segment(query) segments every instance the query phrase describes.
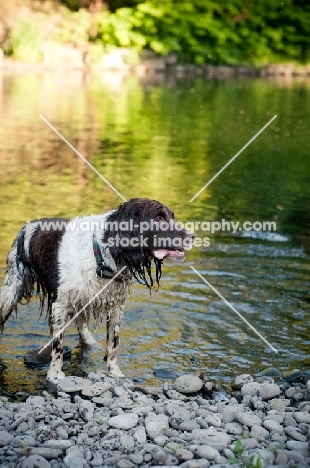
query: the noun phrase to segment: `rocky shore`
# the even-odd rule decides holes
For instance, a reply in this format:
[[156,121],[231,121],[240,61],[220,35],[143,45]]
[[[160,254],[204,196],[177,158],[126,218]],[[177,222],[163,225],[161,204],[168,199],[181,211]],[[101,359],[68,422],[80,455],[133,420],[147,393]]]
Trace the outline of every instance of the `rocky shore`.
[[310,381],[274,383],[274,379],[269,376],[259,377],[255,380],[248,374],[238,376],[231,381],[234,396],[214,390],[213,383],[203,381],[201,376],[187,374],[177,378],[172,385],[166,382],[157,387],[139,387],[126,378],[112,378],[99,373],[91,373],[87,379],[68,377],[61,381],[57,389],[57,396],[45,392],[37,396],[29,396],[24,402],[11,402],[5,397],[0,397],[0,468],[78,468],[97,467],[140,468],[176,466],[187,468],[228,468],[233,461],[237,467],[294,467],[301,468],[310,466],[309,440],[310,436]]

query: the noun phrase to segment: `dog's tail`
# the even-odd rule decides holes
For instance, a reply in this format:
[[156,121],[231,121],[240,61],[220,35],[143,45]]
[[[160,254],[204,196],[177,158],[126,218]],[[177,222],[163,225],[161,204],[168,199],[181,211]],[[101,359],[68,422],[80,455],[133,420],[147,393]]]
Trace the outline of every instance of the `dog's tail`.
[[[15,240],[7,257],[7,268],[3,286],[0,295],[0,336],[3,332],[4,324],[14,311],[17,312],[17,303],[24,299],[29,302],[34,288],[35,278],[28,262],[29,251],[29,230],[32,228],[26,224],[19,232]],[[25,236],[28,244],[26,247],[25,245]]]

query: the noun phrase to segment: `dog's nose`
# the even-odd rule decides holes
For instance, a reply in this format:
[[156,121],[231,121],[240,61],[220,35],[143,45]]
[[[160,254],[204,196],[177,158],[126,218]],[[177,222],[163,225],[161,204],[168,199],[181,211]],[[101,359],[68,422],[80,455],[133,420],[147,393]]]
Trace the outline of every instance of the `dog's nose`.
[[192,240],[192,241],[194,240],[196,236],[190,231],[185,231],[185,233],[186,237]]

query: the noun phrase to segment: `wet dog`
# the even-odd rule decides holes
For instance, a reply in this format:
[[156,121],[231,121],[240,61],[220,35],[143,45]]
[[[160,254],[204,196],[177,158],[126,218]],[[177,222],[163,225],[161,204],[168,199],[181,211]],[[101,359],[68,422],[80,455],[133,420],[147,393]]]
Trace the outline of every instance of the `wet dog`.
[[17,304],[24,299],[28,302],[36,291],[41,299],[41,313],[46,305],[49,321],[52,344],[51,361],[47,377],[48,382],[56,383],[65,376],[62,370],[63,362],[63,330],[69,318],[74,318],[81,342],[91,345],[96,343],[88,328],[91,313],[98,323],[106,316],[107,328],[107,340],[106,357],[108,374],[122,376],[117,361],[120,328],[128,287],[136,280],[151,289],[154,282],[151,269],[152,261],[155,266],[155,282],[159,285],[163,259],[180,260],[184,259],[184,249],[190,248],[193,240],[193,234],[178,226],[171,210],[158,201],[140,198],[134,198],[105,214],[75,218],[71,220],[62,218],[46,218],[28,222],[20,230],[7,257],[7,270],[0,298],[0,331],[3,332],[5,322],[17,308]]

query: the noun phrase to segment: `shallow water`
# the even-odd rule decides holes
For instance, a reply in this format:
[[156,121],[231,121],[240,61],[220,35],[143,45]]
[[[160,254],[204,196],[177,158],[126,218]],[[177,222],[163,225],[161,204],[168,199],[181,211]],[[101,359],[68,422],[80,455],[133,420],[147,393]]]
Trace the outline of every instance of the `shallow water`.
[[[141,82],[135,77],[121,77],[117,75],[93,76],[76,73],[0,75],[0,165],[1,177],[0,200],[0,281],[3,281],[6,254],[18,230],[26,220],[47,216],[67,216],[99,212],[115,207],[121,202],[118,196],[76,156],[73,152],[39,117],[40,112],[127,198],[138,196],[158,199],[173,209],[180,221],[232,220],[236,222],[277,221],[277,232],[230,232],[204,233],[210,240],[210,246],[189,251],[185,262],[165,265],[160,291],[150,294],[137,284],[128,303],[121,333],[120,366],[130,378],[141,377],[150,383],[155,382],[154,368],[166,368],[176,373],[198,370],[224,386],[232,375],[245,372],[258,373],[270,365],[284,370],[309,369],[309,301],[310,160],[308,151],[310,102],[310,82],[278,82],[245,79],[222,81],[160,79]],[[23,355],[29,350],[44,344],[48,340],[47,326],[43,316],[39,322],[38,302],[20,307],[17,318],[7,323],[0,347],[1,363],[5,366],[0,376],[2,392],[33,391],[45,382],[46,368],[28,370],[23,363]],[[64,365],[67,374],[84,375],[93,370],[104,369],[103,351],[80,349],[74,328],[70,327],[64,343],[72,348],[72,360]],[[193,202],[188,202],[240,149],[276,113],[278,118]],[[192,264],[279,352],[274,352],[190,269]],[[105,331],[101,326],[95,334],[104,346]]]

